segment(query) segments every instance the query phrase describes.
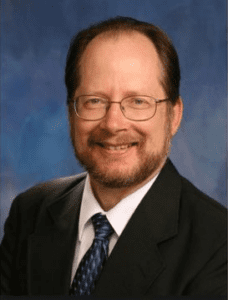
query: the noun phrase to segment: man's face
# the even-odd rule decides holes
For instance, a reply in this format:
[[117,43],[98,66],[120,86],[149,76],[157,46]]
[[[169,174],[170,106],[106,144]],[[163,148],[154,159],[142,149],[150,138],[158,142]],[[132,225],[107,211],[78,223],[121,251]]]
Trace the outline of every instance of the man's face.
[[[168,119],[166,101],[158,104],[155,116],[147,121],[134,121],[126,119],[121,111],[118,103],[112,103],[106,115],[102,120],[94,121],[81,120],[70,106],[71,135],[77,158],[90,174],[91,180],[95,180],[108,187],[118,188],[137,185],[154,176],[165,160],[169,150],[170,140],[174,130],[170,118]],[[120,102],[124,97],[134,95],[145,95],[160,99],[167,98],[161,83],[163,76],[163,68],[154,46],[148,38],[138,33],[124,34],[116,38],[97,36],[87,47],[82,57],[81,64],[81,83],[75,93],[75,97],[82,95],[94,95],[104,97],[112,101]]]

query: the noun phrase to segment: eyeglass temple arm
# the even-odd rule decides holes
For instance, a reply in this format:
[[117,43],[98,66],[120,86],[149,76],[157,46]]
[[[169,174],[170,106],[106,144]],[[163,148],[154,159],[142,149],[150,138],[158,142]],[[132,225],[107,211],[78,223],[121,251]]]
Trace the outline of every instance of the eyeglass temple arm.
[[158,103],[170,100],[171,99],[168,98],[159,100],[156,99],[156,103]]

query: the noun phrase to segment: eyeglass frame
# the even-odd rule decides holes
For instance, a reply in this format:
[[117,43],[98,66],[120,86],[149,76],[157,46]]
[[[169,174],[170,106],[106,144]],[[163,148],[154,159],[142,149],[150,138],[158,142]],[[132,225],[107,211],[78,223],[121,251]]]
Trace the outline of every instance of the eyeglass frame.
[[[157,109],[157,104],[163,102],[168,101],[171,99],[169,98],[161,99],[157,99],[151,96],[143,95],[136,95],[135,97],[147,97],[152,99],[155,103],[155,110],[154,114],[150,117],[146,119],[141,120],[137,120],[131,119],[125,116],[123,111],[121,108],[121,104],[124,100],[135,96],[128,96],[123,98],[120,102],[114,101],[110,101],[106,98],[101,97],[94,95],[81,95],[70,101],[73,102],[75,112],[78,117],[84,120],[89,121],[95,121],[102,120],[106,116],[109,109],[111,105],[110,104],[113,103],[119,103],[120,105],[120,109],[124,117],[129,120],[134,121],[140,122],[142,121],[146,121],[153,118],[155,116]],[[78,99],[79,98],[84,96],[88,96],[100,98],[108,101],[109,103],[109,105],[106,109],[106,111],[105,115],[101,118],[93,120],[90,119],[86,119],[78,115],[78,113],[76,107],[76,102]]]

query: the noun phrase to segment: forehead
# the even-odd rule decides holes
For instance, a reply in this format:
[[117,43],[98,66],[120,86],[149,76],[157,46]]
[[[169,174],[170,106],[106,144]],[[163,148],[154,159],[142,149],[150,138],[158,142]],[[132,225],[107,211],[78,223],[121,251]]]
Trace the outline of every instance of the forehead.
[[133,87],[137,83],[143,85],[147,84],[149,79],[153,82],[162,80],[163,76],[163,67],[156,49],[151,40],[144,35],[138,32],[122,32],[124,33],[115,34],[105,33],[99,35],[90,42],[82,56],[80,63],[80,72],[82,83],[84,83],[97,86],[103,82],[105,82],[108,87],[110,80],[110,85],[119,82],[118,84],[127,85],[131,83]]
[[[120,58],[124,58],[129,57],[136,55],[143,57],[149,61],[152,60],[157,63],[161,63],[161,62],[156,49],[151,40],[143,34],[136,31],[132,31],[128,32],[112,33],[106,32],[101,34],[96,37],[89,43],[84,52],[81,59],[81,65],[85,64],[88,59],[96,59],[100,58],[100,60],[104,60],[106,56],[109,56],[115,52],[115,57],[119,55]],[[104,54],[105,56],[100,56]]]

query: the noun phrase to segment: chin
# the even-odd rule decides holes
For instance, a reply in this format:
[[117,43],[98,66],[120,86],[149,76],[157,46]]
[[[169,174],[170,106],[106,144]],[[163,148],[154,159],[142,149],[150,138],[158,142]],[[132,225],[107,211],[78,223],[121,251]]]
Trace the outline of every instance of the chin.
[[158,152],[150,152],[146,151],[143,147],[138,149],[138,155],[134,161],[134,163],[132,160],[127,163],[123,161],[123,164],[119,160],[117,163],[116,159],[108,162],[103,161],[103,165],[100,158],[99,160],[98,157],[92,155],[92,151],[78,152],[76,147],[74,147],[76,157],[80,163],[86,170],[90,175],[91,179],[107,188],[124,188],[136,186],[141,184],[149,179],[151,179],[157,174],[164,164],[170,152],[171,146],[171,139],[168,131],[164,144]]
[[108,188],[122,188],[131,187],[139,185],[145,181],[149,178],[155,176],[166,159],[167,156],[161,155],[151,155],[136,165],[131,167],[131,171],[128,166],[124,166],[120,167],[116,166],[113,169],[111,166],[103,165],[99,165],[92,161],[87,158],[79,157],[77,154],[77,157],[83,167],[87,170],[90,175],[91,179],[95,181]]

